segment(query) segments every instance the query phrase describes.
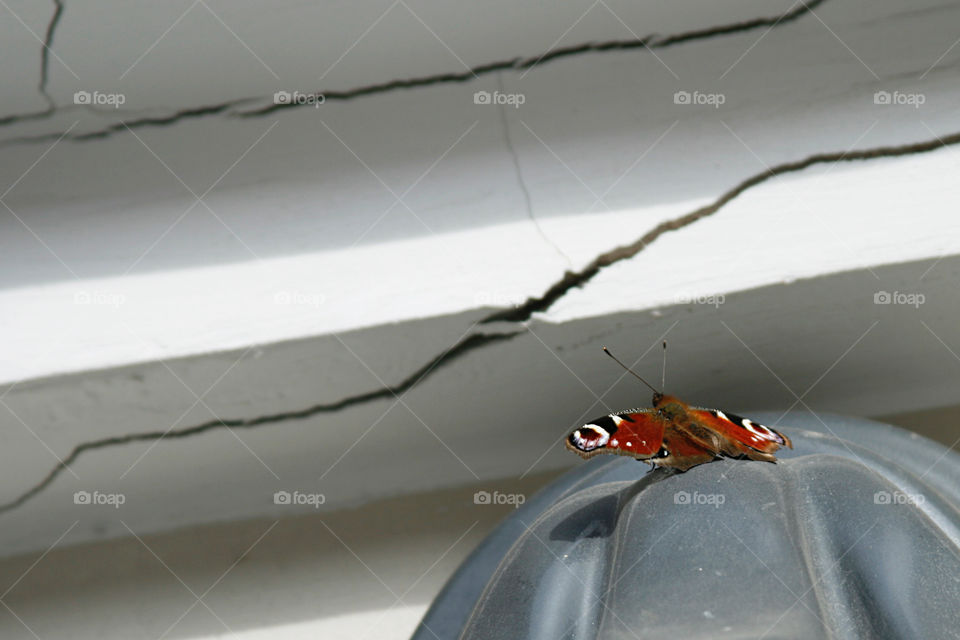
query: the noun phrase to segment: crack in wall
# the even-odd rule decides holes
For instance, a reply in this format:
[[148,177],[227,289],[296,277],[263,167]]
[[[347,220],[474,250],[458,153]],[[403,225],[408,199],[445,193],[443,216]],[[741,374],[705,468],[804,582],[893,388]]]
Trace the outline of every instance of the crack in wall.
[[[313,97],[323,96],[325,101],[347,101],[367,96],[402,90],[445,84],[467,83],[484,75],[505,71],[523,71],[558,59],[585,54],[636,49],[662,49],[686,43],[746,32],[766,27],[770,29],[790,23],[802,17],[828,0],[801,0],[798,6],[779,16],[761,17],[729,24],[689,31],[662,37],[651,35],[641,38],[584,43],[549,50],[538,56],[526,58],[519,57],[485,64],[463,71],[400,79],[340,91],[314,92]],[[170,126],[183,120],[221,114],[229,111],[228,116],[241,118],[260,117],[279,111],[314,105],[303,103],[271,104],[247,111],[236,110],[245,104],[258,100],[253,97],[175,111],[170,116],[123,121],[92,132],[73,134],[59,132],[11,138],[0,142],[0,147],[53,141],[61,139],[79,142],[104,138],[129,129],[156,126]],[[0,125],[49,115],[11,116],[0,118]]]
[[58,25],[64,10],[64,6],[62,0],[53,0],[55,5],[55,10],[48,25],[41,54],[41,74],[39,86],[39,90],[47,100],[50,110],[54,110],[56,106],[53,100],[47,90],[47,86],[49,78],[49,58],[57,25]]
[[423,378],[448,365],[472,351],[490,344],[509,340],[524,332],[515,331],[510,333],[498,334],[477,333],[464,337],[451,347],[443,351],[395,385],[374,390],[298,410],[258,416],[251,418],[221,419],[217,418],[194,426],[164,431],[145,432],[104,438],[79,444],[48,473],[41,481],[13,500],[0,505],[0,513],[8,512],[20,506],[47,487],[85,452],[132,443],[184,438],[223,428],[253,428],[269,424],[310,418],[325,413],[331,413],[379,399],[387,399],[402,394],[410,389]]
[[234,107],[257,100],[253,98],[245,98],[217,105],[205,106],[182,110],[166,116],[147,117],[129,121],[122,121],[110,125],[102,129],[76,134],[69,134],[55,133],[11,138],[0,142],[0,147],[5,147],[21,144],[46,141],[67,140],[78,142],[105,138],[117,133],[132,129],[154,126],[168,126],[178,123],[182,120],[219,114]]
[[[633,243],[613,249],[598,256],[584,269],[578,272],[567,272],[541,296],[531,298],[515,309],[496,312],[483,319],[479,323],[502,321],[517,323],[528,321],[535,312],[545,310],[571,289],[581,287],[606,267],[636,255],[667,232],[679,230],[716,213],[727,204],[748,190],[775,177],[802,170],[819,164],[889,158],[929,152],[960,143],[960,131],[952,134],[926,141],[896,146],[885,146],[862,150],[814,154],[803,159],[776,165],[745,179],[724,193],[712,203],[679,217],[662,222]],[[329,403],[315,405],[304,409],[243,419],[211,420],[195,426],[167,432],[151,432],[111,437],[79,444],[38,483],[15,499],[0,506],[0,513],[8,512],[22,505],[50,485],[65,469],[85,452],[135,442],[186,437],[221,428],[250,428],[292,420],[304,419],[323,413],[329,413],[377,399],[384,399],[405,392],[436,371],[468,353],[495,342],[510,340],[524,331],[502,334],[473,334],[463,337],[447,350],[439,354],[396,385],[351,396]]]
[[[572,268],[573,264],[569,257],[545,232],[534,214],[531,196],[524,180],[521,166],[511,138],[509,122],[507,116],[506,105],[500,103],[498,107],[504,134],[504,141],[511,158],[518,184],[523,196],[527,214],[537,232],[546,243],[553,248],[560,257]],[[504,93],[504,88],[502,80],[502,74],[497,74],[499,92]]]
[[960,132],[926,141],[896,146],[887,146],[862,150],[814,154],[801,160],[775,165],[742,181],[709,204],[684,215],[662,222],[632,243],[618,247],[599,255],[584,268],[575,272],[569,271],[540,296],[528,298],[524,303],[514,308],[496,312],[482,320],[481,324],[496,322],[522,322],[530,319],[534,313],[547,311],[554,303],[574,288],[580,288],[598,274],[601,270],[618,262],[632,258],[664,234],[681,229],[714,214],[731,201],[749,189],[775,177],[804,170],[814,165],[895,157],[928,152],[960,143]]
[[[784,14],[771,18],[762,18],[686,32],[662,38],[651,36],[639,39],[586,43],[548,51],[537,57],[512,59],[479,66],[462,73],[452,73],[394,81],[357,88],[348,91],[323,93],[325,99],[344,101],[391,91],[448,83],[464,83],[482,75],[507,70],[524,70],[562,58],[590,53],[619,50],[664,48],[678,44],[767,27],[772,28],[799,18],[827,0],[811,0]],[[436,357],[398,385],[347,397],[337,402],[317,405],[301,410],[246,419],[212,420],[196,426],[165,432],[151,432],[106,438],[79,444],[37,484],[13,500],[0,506],[0,513],[15,509],[45,489],[72,463],[85,452],[135,442],[187,437],[218,428],[248,428],[290,420],[303,419],[326,412],[332,412],[405,391],[435,368],[441,366],[466,353],[494,341],[518,335],[514,333],[503,336],[476,334],[463,338],[446,352]],[[102,139],[124,130],[152,126],[170,126],[183,120],[221,114],[257,100],[249,98],[185,109],[163,117],[151,117],[115,123],[101,130],[71,135],[60,133],[15,138],[2,142],[0,146],[65,138],[76,141]],[[47,111],[37,114],[0,118],[0,125],[51,115],[58,109],[47,92],[49,73],[49,49],[64,9],[62,0],[54,0],[56,9],[48,25],[41,67],[40,90],[51,105]],[[501,112],[506,140],[526,202],[528,214],[540,234],[570,263],[569,258],[546,237],[533,214],[531,198],[522,177],[518,160],[510,138],[505,113]],[[297,105],[272,105],[259,110],[230,114],[239,117],[254,117]],[[493,316],[483,319],[486,324],[493,321]]]
[[[585,285],[604,268],[635,256],[665,233],[681,229],[712,215],[744,192],[774,177],[803,170],[818,164],[886,158],[928,152],[960,142],[960,132],[942,138],[906,145],[881,147],[859,151],[815,154],[798,161],[780,164],[745,179],[709,204],[683,216],[662,222],[631,244],[615,248],[598,256],[580,271],[569,271],[540,296],[530,298],[516,308],[498,311],[480,320],[486,324],[502,321],[521,324],[537,313],[544,311],[571,290]],[[184,438],[223,428],[251,428],[294,420],[300,420],[404,393],[436,370],[473,351],[492,343],[512,339],[522,331],[503,334],[472,334],[461,339],[448,349],[433,358],[398,384],[297,410],[253,417],[223,420],[215,419],[193,426],[180,429],[129,434],[80,443],[38,483],[11,501],[0,505],[0,513],[8,512],[22,505],[51,485],[62,472],[86,452],[137,442]],[[447,74],[420,79],[400,80],[337,94],[324,94],[325,98],[346,100],[400,88],[409,88],[445,82],[464,82],[482,73],[529,68],[553,59],[590,52],[635,48],[662,48],[705,38],[744,31],[764,26],[772,27],[797,19],[826,0],[813,0],[777,18],[764,18],[656,39],[652,36],[638,40],[591,43],[555,50],[538,58],[516,59],[475,68],[466,74]],[[219,114],[255,100],[246,99],[184,110],[166,117],[146,118],[132,122],[115,124],[103,130],[71,136],[75,141],[102,138],[130,127],[145,126],[166,126],[187,118]],[[530,197],[522,176],[503,113],[506,139],[527,204],[528,214],[542,235],[542,230],[533,215]],[[48,29],[47,38],[50,43],[63,9],[62,2],[55,0],[57,9]],[[248,117],[265,114],[291,105],[275,105],[264,110],[232,115]],[[48,57],[44,55],[41,91],[46,95]]]
[[[798,7],[778,16],[757,18],[745,21],[690,31],[659,38],[654,34],[640,38],[583,43],[550,50],[538,56],[526,58],[518,57],[471,68],[463,72],[392,81],[343,92],[318,92],[312,95],[318,97],[322,95],[326,100],[348,100],[362,96],[404,88],[424,87],[436,84],[466,82],[484,75],[507,70],[522,71],[562,58],[583,54],[636,49],[661,49],[683,43],[749,31],[765,27],[771,28],[797,20],[827,0],[802,0]],[[285,103],[269,105],[260,109],[238,114],[242,117],[265,115],[276,111],[314,105]]]
[[10,115],[0,118],[0,126],[8,125],[26,121],[51,117],[56,112],[57,106],[47,90],[49,75],[49,60],[55,33],[63,13],[64,7],[62,0],[53,0],[55,7],[54,12],[48,24],[41,50],[41,60],[40,79],[37,88],[48,104],[46,110],[30,113]]

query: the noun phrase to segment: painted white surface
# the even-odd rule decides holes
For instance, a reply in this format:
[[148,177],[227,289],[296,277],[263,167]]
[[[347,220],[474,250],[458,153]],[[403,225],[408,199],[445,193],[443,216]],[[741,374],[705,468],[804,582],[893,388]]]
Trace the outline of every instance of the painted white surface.
[[[540,293],[566,271],[706,203],[763,167],[816,153],[927,140],[959,130],[955,6],[831,1],[783,29],[726,36],[661,51],[595,54],[553,62],[531,71],[387,94],[257,119],[214,117],[92,141],[7,145],[0,157],[0,181],[9,210],[0,211],[0,400],[0,503],[12,500],[34,485],[80,442],[294,410],[394,385],[453,344],[490,310]],[[528,331],[459,359],[404,395],[279,425],[107,448],[85,454],[40,495],[0,518],[0,556],[43,550],[75,522],[64,545],[77,563],[90,561],[84,542],[101,544],[101,564],[138,534],[259,517],[291,519],[271,498],[278,489],[323,492],[327,514],[380,499],[561,469],[577,462],[557,444],[565,431],[594,414],[647,401],[598,351],[606,343],[644,371],[660,371],[656,346],[666,332],[672,342],[668,384],[693,402],[734,410],[803,408],[877,416],[955,404],[960,375],[957,281],[956,148],[920,156],[817,167],[754,187],[709,219],[670,235],[570,293],[526,327],[496,325],[486,331]],[[130,95],[130,108],[158,113],[287,88],[336,88],[464,68],[401,4],[340,62],[335,59],[387,3],[335,7],[349,24],[308,17],[331,7],[285,2],[270,12],[247,3],[211,7],[280,77],[280,83],[200,4],[117,86]],[[630,37],[629,30],[598,3],[567,33],[586,7],[564,4],[545,8],[513,3],[457,8],[409,4],[468,65],[585,41]],[[81,78],[54,64],[49,91],[62,103],[78,88],[111,89],[127,65],[190,5],[144,6],[138,19],[70,3],[54,48]],[[138,586],[119,580],[98,591],[81,580],[58,592],[68,561],[21,595],[29,623],[47,621],[41,637],[55,637],[77,619],[48,616],[58,606],[85,621],[83,637],[98,637],[100,616],[122,595],[137,603],[116,623],[117,637],[155,637],[164,629],[151,604],[178,605],[184,594],[144,586],[139,555],[124,565]],[[608,4],[636,33],[667,33],[781,11],[790,3],[741,2],[732,6]],[[249,623],[241,634],[337,637],[368,625],[367,612],[326,611],[304,621],[285,609],[268,624]],[[309,598],[337,581],[269,562],[224,598],[239,616],[267,577],[276,592]],[[55,117],[0,129],[0,144],[18,135],[65,130],[89,131],[115,120],[115,114],[68,108]],[[17,87],[4,110],[42,108],[33,92],[36,59],[15,56],[0,77]],[[442,580],[387,616],[382,637],[402,637]],[[523,92],[523,107],[503,110],[472,102],[475,90]],[[85,508],[72,502],[76,491],[120,492],[124,508]],[[723,92],[721,109],[673,104],[675,91]],[[874,91],[923,92],[923,107],[874,105]],[[877,291],[923,293],[923,306],[873,304]],[[47,16],[34,5],[12,5],[37,32]],[[11,584],[33,560],[19,555],[1,573]],[[99,59],[83,44],[126,33]],[[412,548],[434,551],[462,533],[447,531]],[[37,42],[6,20],[0,30],[14,32],[17,51]],[[377,588],[372,580],[334,595],[347,600]],[[216,637],[220,629],[202,625],[178,637]],[[62,603],[77,592],[89,595],[89,609]],[[726,296],[723,305],[689,303],[709,294]],[[406,561],[394,548],[382,548],[384,563]],[[193,56],[202,39],[210,56]],[[204,571],[210,559],[189,558]]]
[[[0,306],[17,311],[3,319],[3,381],[10,381],[229,349],[367,327],[490,306],[509,306],[545,289],[565,267],[555,251],[545,245],[529,222],[515,222],[296,256],[107,278],[95,278],[0,291]],[[680,233],[668,234],[635,259],[608,268],[586,288],[573,291],[542,317],[560,322],[632,309],[648,309],[800,278],[960,252],[960,221],[955,212],[955,187],[945,178],[957,168],[957,151],[948,149],[921,156],[812,170],[757,187],[729,205],[723,212]],[[581,267],[593,254],[638,236],[661,221],[698,208],[704,201],[684,201],[665,206],[555,218],[539,222],[546,235]],[[437,275],[426,283],[422,274]]]
[[[870,12],[827,3],[812,15],[775,31],[726,36],[656,52],[613,52],[555,61],[531,71],[376,96],[258,119],[210,118],[93,141],[8,147],[2,163],[13,187],[4,197],[14,214],[3,218],[4,289],[0,290],[0,379],[14,384],[4,397],[8,464],[7,500],[24,492],[78,443],[139,432],[181,428],[209,420],[284,412],[394,384],[455,342],[492,306],[506,306],[542,291],[566,269],[581,267],[598,253],[639,236],[659,222],[695,209],[765,166],[823,151],[911,142],[953,130],[955,90],[949,57],[934,64],[949,44],[948,7],[887,17],[895,8],[873,3]],[[473,459],[462,450],[484,451],[475,426],[485,418],[505,426],[531,415],[535,393],[494,408],[482,404],[497,389],[474,384],[506,368],[527,379],[528,349],[503,345],[468,360],[472,419],[455,429],[468,401],[410,415],[387,402],[249,433],[221,432],[190,441],[167,441],[87,454],[4,530],[9,553],[41,542],[32,532],[40,521],[51,536],[76,491],[122,485],[141,524],[163,529],[193,520],[256,516],[277,488],[325,483],[333,505],[525,471],[541,452],[533,429],[528,450]],[[829,274],[929,258],[933,276],[950,271],[935,258],[957,252],[953,177],[957,151],[947,149],[920,156],[816,167],[751,188],[710,219],[663,237],[634,259],[606,269],[585,288],[572,290],[539,319],[565,323],[554,339],[564,348],[587,342],[577,321],[626,311],[638,316],[702,297]],[[919,392],[864,394],[860,403],[835,398],[833,408],[876,413],[915,409],[948,401],[936,380]],[[419,61],[398,59],[376,75],[361,63],[379,52],[361,45],[335,67],[356,85],[384,80]],[[356,450],[380,460],[384,474],[360,478],[340,457],[367,430],[379,451]],[[561,43],[625,36],[591,12]],[[518,109],[473,104],[474,90],[520,91],[527,101]],[[923,108],[873,104],[874,90],[924,90]],[[721,108],[673,103],[675,90],[723,91]],[[894,56],[876,44],[893,32],[923,34],[922,42]],[[882,287],[914,286],[909,264],[885,282],[867,280],[863,301]],[[703,26],[717,15],[701,13],[660,23],[663,33]],[[432,476],[406,474],[397,458],[434,456]],[[159,64],[195,35],[176,30],[149,64]],[[658,320],[635,332],[640,344],[666,331],[670,322]],[[503,56],[492,40],[470,55],[470,64]],[[62,32],[63,55],[78,56],[68,14]],[[589,394],[552,407],[563,424]],[[123,534],[118,524],[87,523],[88,536]],[[548,350],[540,352],[557,372],[538,374],[559,383],[568,373]],[[131,368],[47,381],[30,379],[120,366]],[[134,95],[151,75],[147,67],[129,76]],[[729,360],[730,354],[692,335],[686,340]],[[824,305],[848,294],[825,282]],[[444,398],[464,394],[455,378],[443,386]],[[803,371],[803,348],[781,360]],[[756,317],[754,330],[769,336],[770,316]],[[247,472],[226,491],[219,484],[242,468]],[[202,100],[225,99],[226,82]],[[547,455],[546,467],[568,463]],[[61,68],[50,87],[62,87]]]
[[[931,139],[956,130],[957,72],[948,57],[933,65],[953,40],[947,7],[883,19],[894,8],[872,2],[869,12],[828,3],[811,16],[767,34],[748,32],[645,54],[637,51],[587,55],[462,84],[417,89],[249,120],[218,117],[80,143],[66,141],[11,147],[4,152],[3,175],[12,188],[4,199],[15,214],[2,217],[3,282],[0,381],[6,382],[242,347],[505,304],[539,293],[567,269],[581,267],[599,252],[638,237],[661,221],[688,212],[766,166],[824,151],[840,151]],[[616,310],[654,308],[686,292],[729,292],[795,278],[940,255],[957,251],[951,182],[958,152],[949,149],[921,157],[819,167],[754,188],[687,236],[665,238],[639,258],[609,270],[591,286],[561,302],[547,317],[563,320]],[[523,93],[526,102],[518,109],[475,104],[472,95],[479,90]],[[722,92],[722,107],[673,104],[675,91]],[[923,93],[923,106],[875,105],[877,90]],[[881,46],[893,32],[924,35],[896,56]],[[351,86],[380,81],[402,71],[391,67],[356,74]],[[357,45],[357,58],[344,58],[335,71],[370,68],[361,62],[378,51]],[[664,33],[704,25],[706,14],[662,23]],[[491,42],[470,55],[471,64],[504,56]],[[704,250],[685,252],[685,269],[675,269],[677,247],[687,242]],[[176,54],[165,37],[153,65]],[[504,117],[520,169],[518,177],[505,141]],[[597,24],[566,36],[600,38]],[[629,37],[614,19],[605,38]],[[527,213],[521,183],[529,194],[539,231]],[[64,56],[75,45],[65,17]],[[615,294],[624,284],[637,287],[630,297]],[[103,125],[80,114],[78,127]],[[148,67],[129,80],[151,78]],[[199,37],[189,30],[170,38]],[[909,208],[911,224],[899,224]],[[430,64],[409,75],[430,73]]]

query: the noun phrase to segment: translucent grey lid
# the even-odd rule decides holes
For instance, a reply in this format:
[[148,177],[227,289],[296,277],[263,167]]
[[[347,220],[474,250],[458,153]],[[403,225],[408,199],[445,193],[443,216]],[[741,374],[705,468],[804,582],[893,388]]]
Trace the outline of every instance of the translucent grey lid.
[[[462,639],[727,638],[958,638],[960,627],[960,458],[939,444],[894,427],[860,419],[822,416],[829,430],[813,415],[800,415],[784,426],[796,449],[778,452],[779,464],[726,460],[697,467],[683,474],[648,473],[648,466],[624,457],[600,457],[587,461],[533,498],[490,535],[455,574],[425,616],[413,639]],[[780,416],[755,414],[757,421],[772,423]]]

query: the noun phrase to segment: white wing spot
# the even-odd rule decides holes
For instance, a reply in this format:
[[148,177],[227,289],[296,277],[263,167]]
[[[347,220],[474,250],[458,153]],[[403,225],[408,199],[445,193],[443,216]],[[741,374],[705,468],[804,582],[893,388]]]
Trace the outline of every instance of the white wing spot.
[[597,425],[593,424],[588,424],[583,428],[589,428],[596,432],[601,438],[605,440],[609,437],[609,433],[603,428]]

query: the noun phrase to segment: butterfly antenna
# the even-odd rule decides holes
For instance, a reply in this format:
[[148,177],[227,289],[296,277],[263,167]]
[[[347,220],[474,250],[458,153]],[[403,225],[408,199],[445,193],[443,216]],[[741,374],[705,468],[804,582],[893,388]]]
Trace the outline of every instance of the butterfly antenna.
[[663,358],[662,377],[662,381],[661,388],[665,390],[665,381],[666,363],[667,343],[665,339],[662,344],[663,346]]
[[657,394],[661,393],[643,378],[628,367],[618,359],[605,347],[602,347],[603,351],[629,373],[641,381],[645,385]]

